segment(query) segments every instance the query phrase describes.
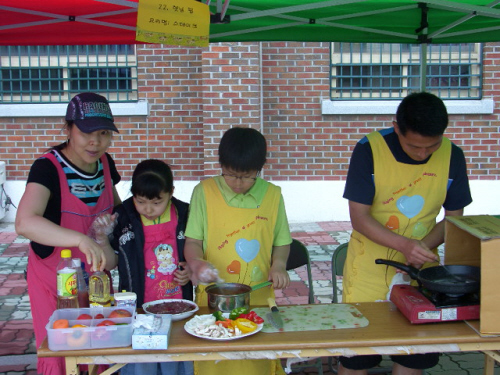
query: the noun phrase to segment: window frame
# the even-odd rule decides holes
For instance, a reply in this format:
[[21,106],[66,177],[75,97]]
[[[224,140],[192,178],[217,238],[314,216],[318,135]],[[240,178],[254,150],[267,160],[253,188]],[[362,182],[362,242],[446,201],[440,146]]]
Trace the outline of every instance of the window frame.
[[[411,92],[420,91],[420,46],[407,44],[375,43],[347,43],[331,42],[330,47],[330,100],[340,101],[345,100],[396,100],[404,98]],[[468,65],[471,71],[466,76],[473,84],[457,90],[452,84],[449,88],[427,85],[427,91],[432,92],[444,99],[459,100],[482,99],[482,71],[483,45],[479,43],[462,43],[464,44],[427,45],[427,70],[442,69],[447,66]],[[393,69],[390,67],[400,67],[400,73],[396,75],[386,74],[354,74],[342,76],[338,69],[363,70],[384,72]],[[442,75],[428,74],[426,82],[439,77],[453,81],[453,75]],[[339,88],[347,80],[351,80],[352,85],[344,85],[345,89]],[[399,80],[399,85],[394,86],[394,80]],[[466,55],[469,59],[464,62]],[[371,85],[365,84],[372,81]],[[357,82],[358,86],[353,85]]]
[[[7,71],[8,79],[3,79],[0,88],[0,104],[59,103],[66,103],[76,94],[80,92],[91,91],[104,95],[109,101],[122,102],[138,101],[138,80],[137,53],[135,45],[105,45],[101,46],[0,46],[0,77]],[[54,78],[41,78],[39,73],[45,70],[59,72]],[[100,73],[114,74],[116,78],[104,77],[91,77],[96,71]],[[120,83],[123,87],[125,81],[125,89],[119,89]],[[10,84],[10,89],[4,86]],[[26,71],[26,77],[22,76]]]

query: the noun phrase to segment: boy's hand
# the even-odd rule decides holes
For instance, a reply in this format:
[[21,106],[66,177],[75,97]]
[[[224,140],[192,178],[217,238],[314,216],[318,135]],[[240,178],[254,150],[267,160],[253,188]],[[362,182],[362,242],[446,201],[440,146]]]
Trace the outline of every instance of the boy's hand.
[[276,289],[283,289],[289,286],[290,282],[290,279],[288,273],[285,268],[278,267],[274,267],[272,266],[270,270],[269,278],[270,279],[268,280],[273,282],[273,288]]
[[218,270],[210,263],[206,261],[201,259],[197,259],[190,262],[192,273],[192,278],[193,284],[198,285],[199,283],[204,284],[215,282],[224,282],[219,276]]

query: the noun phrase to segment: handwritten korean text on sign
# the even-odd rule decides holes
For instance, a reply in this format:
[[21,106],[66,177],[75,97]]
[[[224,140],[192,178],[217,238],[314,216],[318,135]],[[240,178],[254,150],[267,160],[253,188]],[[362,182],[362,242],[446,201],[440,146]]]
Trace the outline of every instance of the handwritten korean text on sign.
[[200,2],[193,0],[140,0],[138,7],[138,14],[136,34],[136,40],[148,43],[157,43],[173,45],[196,46],[201,47],[208,46],[209,40],[210,14],[208,6]]

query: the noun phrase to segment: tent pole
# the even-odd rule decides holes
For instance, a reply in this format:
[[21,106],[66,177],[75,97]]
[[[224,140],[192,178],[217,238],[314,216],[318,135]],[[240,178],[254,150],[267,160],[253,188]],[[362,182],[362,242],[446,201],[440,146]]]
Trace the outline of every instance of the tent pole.
[[427,65],[427,50],[428,44],[426,43],[421,43],[420,46],[420,91],[422,92],[426,91],[426,75],[427,69],[426,71]]
[[418,36],[418,39],[420,43],[420,91],[422,92],[426,91],[427,53],[427,48],[430,41],[428,37],[428,25],[429,27],[428,18],[428,13],[429,9],[425,3],[420,2],[418,5],[421,11],[421,18],[420,27],[415,30],[415,32]]

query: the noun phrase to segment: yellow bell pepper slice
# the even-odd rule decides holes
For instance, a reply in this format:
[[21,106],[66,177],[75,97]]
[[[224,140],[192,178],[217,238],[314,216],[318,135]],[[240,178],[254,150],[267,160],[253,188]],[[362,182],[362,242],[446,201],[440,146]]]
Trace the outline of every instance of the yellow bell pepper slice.
[[243,333],[248,333],[252,332],[257,329],[258,325],[250,320],[243,318],[239,318],[235,320],[236,324],[236,327]]

